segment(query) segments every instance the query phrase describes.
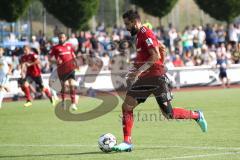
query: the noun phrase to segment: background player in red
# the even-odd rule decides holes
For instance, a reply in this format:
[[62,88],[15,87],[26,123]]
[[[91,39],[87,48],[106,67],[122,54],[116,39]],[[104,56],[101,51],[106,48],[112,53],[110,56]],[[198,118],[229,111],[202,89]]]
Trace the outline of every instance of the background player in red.
[[207,123],[204,117],[202,112],[198,111],[192,111],[181,108],[172,108],[171,102],[172,98],[170,84],[169,80],[165,74],[166,73],[164,65],[164,54],[165,50],[162,44],[159,43],[156,36],[154,35],[153,31],[142,25],[139,14],[136,11],[130,10],[123,14],[124,22],[128,31],[130,31],[132,36],[136,35],[136,42],[137,56],[134,63],[134,66],[128,74],[127,83],[128,81],[129,87],[125,99],[122,106],[122,120],[123,126],[124,142],[117,145],[112,148],[112,150],[117,151],[131,151],[133,147],[131,140],[131,134],[133,123],[133,109],[139,104],[145,102],[145,101],[151,93],[154,95],[163,114],[166,118],[171,119],[194,119],[200,126],[203,132],[207,132]]
[[75,56],[74,49],[71,43],[66,42],[67,37],[66,36],[64,33],[59,33],[58,37],[59,39],[59,44],[53,47],[50,52],[50,58],[51,62],[54,62],[53,57],[55,58],[57,65],[57,67],[58,75],[62,85],[61,84],[62,89],[61,90],[62,104],[63,108],[66,108],[65,98],[66,96],[66,91],[68,85],[70,90],[70,95],[72,104],[71,104],[70,108],[74,110],[77,110],[76,103],[76,87],[75,74],[75,70],[77,67],[75,63]]
[[20,58],[21,70],[21,78],[19,81],[21,88],[25,94],[26,100],[26,104],[25,102],[24,106],[27,107],[32,105],[31,101],[32,99],[30,92],[30,86],[28,82],[35,82],[35,83],[43,93],[44,92],[54,106],[54,102],[52,98],[51,94],[48,89],[43,86],[43,82],[42,80],[41,73],[40,62],[38,58],[38,55],[32,52],[30,47],[26,45],[23,48],[24,55]]

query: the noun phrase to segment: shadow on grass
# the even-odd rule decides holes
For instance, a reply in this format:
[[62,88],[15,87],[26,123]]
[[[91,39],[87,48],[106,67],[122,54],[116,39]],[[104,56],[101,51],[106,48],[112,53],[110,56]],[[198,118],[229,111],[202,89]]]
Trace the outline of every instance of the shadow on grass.
[[41,157],[47,157],[62,156],[74,156],[89,155],[109,155],[117,153],[118,152],[112,152],[106,153],[102,152],[98,151],[100,152],[90,152],[74,153],[62,153],[56,154],[58,153],[54,154],[31,154],[15,155],[0,155],[0,159],[11,158],[28,158],[33,157],[31,158],[36,157],[34,158]]

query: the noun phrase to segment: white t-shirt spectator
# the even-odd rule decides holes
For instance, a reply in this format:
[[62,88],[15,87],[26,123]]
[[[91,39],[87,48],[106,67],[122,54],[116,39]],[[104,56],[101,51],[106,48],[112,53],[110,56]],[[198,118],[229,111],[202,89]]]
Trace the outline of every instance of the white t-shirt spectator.
[[79,44],[75,34],[73,34],[72,33],[71,38],[69,38],[68,42],[72,44],[74,48],[75,51],[77,51],[78,47]]
[[175,39],[179,36],[178,35],[175,29],[170,29],[168,35],[169,35],[170,43],[171,50],[174,49],[174,43]]
[[234,42],[238,42],[238,35],[240,32],[240,30],[236,28],[232,25],[231,25],[228,32],[229,34],[229,40]]
[[206,34],[205,33],[202,29],[203,28],[199,27],[198,35],[198,39],[200,44],[203,44],[206,38]]

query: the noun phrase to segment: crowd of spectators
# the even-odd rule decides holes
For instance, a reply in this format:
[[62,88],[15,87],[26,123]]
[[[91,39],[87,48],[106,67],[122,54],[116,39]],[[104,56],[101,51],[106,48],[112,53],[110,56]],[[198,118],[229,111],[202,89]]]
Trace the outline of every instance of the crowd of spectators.
[[[161,42],[167,47],[166,60],[166,66],[169,68],[174,67],[207,65],[215,66],[218,58],[225,58],[229,64],[236,64],[240,63],[240,24],[230,24],[229,26],[225,26],[216,24],[208,24],[205,26],[198,26],[194,25],[185,27],[184,31],[180,32],[173,26],[170,23],[168,27],[162,27],[154,28],[153,30],[156,34],[160,42]],[[134,39],[130,37],[130,34],[123,28],[112,27],[110,33],[105,27],[103,23],[97,27],[95,32],[85,31],[81,31],[76,33],[72,33],[69,37],[68,42],[72,43],[77,55],[83,58],[83,65],[91,65],[92,68],[97,70],[101,65],[101,69],[106,70],[111,70],[113,65],[117,63],[118,69],[127,69],[131,60],[133,60],[136,55],[136,51],[134,48]],[[17,39],[12,33],[4,42],[27,42],[33,48],[33,51],[39,54],[42,64],[42,73],[50,73],[53,68],[49,62],[48,57],[49,52],[52,46],[57,44],[58,40],[57,35],[60,30],[56,27],[53,32],[54,36],[48,39],[44,37],[41,30],[37,36],[32,36],[29,43],[24,37]],[[13,75],[20,75],[19,58],[23,53],[21,47],[10,45],[5,48],[5,55],[14,68]],[[97,59],[99,63],[94,63],[94,58]],[[91,61],[87,60],[90,56]]]

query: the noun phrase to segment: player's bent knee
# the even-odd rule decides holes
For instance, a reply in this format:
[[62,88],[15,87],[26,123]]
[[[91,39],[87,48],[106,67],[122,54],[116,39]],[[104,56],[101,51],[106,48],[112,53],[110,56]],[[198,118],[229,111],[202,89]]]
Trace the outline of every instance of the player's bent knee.
[[125,104],[129,106],[133,106],[134,107],[138,105],[138,104],[137,100],[132,97],[127,95],[125,99],[123,104]]
[[70,85],[73,87],[77,87],[78,85],[76,80],[72,79],[70,79]]
[[164,102],[160,100],[157,98],[156,98],[160,108],[164,116],[168,119],[173,119],[174,115],[173,117],[173,112],[171,102],[170,101]]
[[132,111],[134,107],[130,105],[126,104],[128,103],[123,103],[122,106],[122,111]]
[[64,87],[66,87],[70,85],[69,81],[65,81],[64,83]]

